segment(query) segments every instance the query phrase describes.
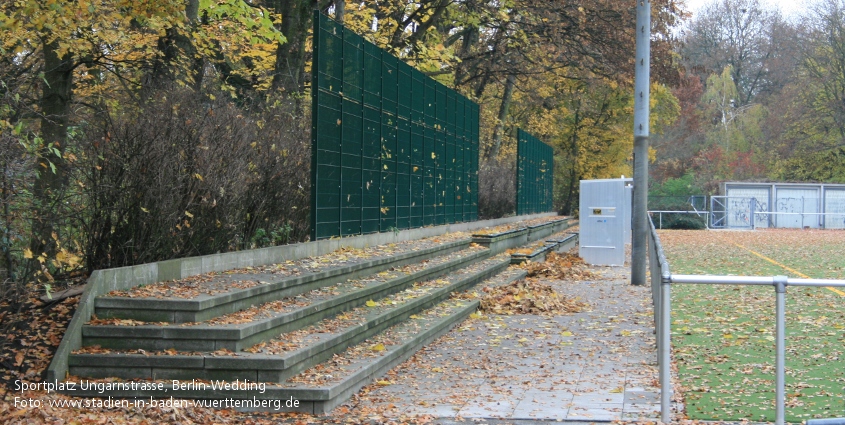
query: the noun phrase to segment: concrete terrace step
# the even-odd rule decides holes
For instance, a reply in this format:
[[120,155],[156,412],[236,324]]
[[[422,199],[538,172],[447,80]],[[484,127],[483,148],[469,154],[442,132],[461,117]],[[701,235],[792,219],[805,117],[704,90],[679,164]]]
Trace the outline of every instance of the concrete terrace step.
[[509,257],[504,254],[469,267],[466,263],[463,268],[440,279],[424,282],[379,301],[371,303],[372,307],[360,307],[336,319],[328,318],[300,332],[285,333],[275,339],[253,347],[247,352],[231,352],[181,353],[169,349],[164,352],[139,354],[111,353],[100,353],[100,349],[93,349],[93,354],[77,353],[69,357],[70,373],[74,375],[103,378],[108,377],[156,379],[204,379],[247,380],[267,382],[280,382],[305,369],[330,358],[337,353],[411,317],[415,314],[449,297],[451,293],[468,288],[499,273],[509,265]]
[[[280,277],[271,272],[275,268],[281,270],[285,268],[284,264],[259,269],[267,272],[255,273],[248,269],[233,272],[217,273],[198,283],[193,280],[186,281],[186,286],[201,286],[211,288],[218,288],[219,292],[208,290],[211,294],[201,292],[190,298],[168,297],[135,297],[131,293],[101,296],[95,300],[95,315],[100,318],[115,318],[154,322],[186,323],[203,321],[248,308],[255,305],[297,295],[322,287],[386,270],[392,267],[398,267],[464,249],[469,246],[471,239],[467,237],[443,243],[430,243],[430,247],[393,254],[387,254],[334,267],[328,267],[316,272]],[[167,287],[168,282],[156,285]],[[310,260],[319,263],[320,258]]]
[[[69,395],[87,397],[197,399],[216,402],[217,407],[259,411],[292,410],[324,414],[476,310],[480,291],[468,291],[481,282],[494,286],[521,278],[525,271],[508,267],[512,257],[503,252],[508,245],[539,240],[571,226],[571,221],[544,218],[480,231],[479,240],[486,240],[489,248],[473,245],[467,232],[367,248],[340,248],[318,257],[286,260],[227,271],[213,270],[205,274],[137,286],[91,299],[100,318],[78,327],[79,349],[65,356],[69,380],[97,380],[101,383],[160,382],[159,388],[111,387],[107,393],[97,386],[87,392],[77,389]],[[173,389],[174,383],[191,385]]]
[[481,245],[487,247],[496,253],[520,246],[546,237],[555,233],[560,232],[578,223],[569,218],[551,219],[546,218],[497,226],[491,229],[479,229],[472,233],[472,241]]
[[[421,263],[369,276],[363,279],[343,282],[284,300],[272,302],[229,315],[234,323],[225,316],[194,324],[146,324],[137,326],[131,321],[126,325],[87,325],[83,327],[83,346],[99,345],[104,348],[123,349],[198,351],[213,351],[223,349],[238,351],[280,334],[302,328],[339,313],[365,304],[368,300],[381,298],[407,288],[417,282],[435,278],[465,267],[490,256],[489,250],[478,247],[446,254]],[[246,313],[254,317],[239,320]]]
[[561,232],[548,237],[542,241],[536,241],[517,250],[513,250],[512,254],[512,264],[520,264],[527,261],[536,262],[545,261],[546,257],[549,252],[561,252],[570,250],[577,245],[578,237],[577,233]]
[[[160,388],[148,390],[113,388],[108,392],[112,398],[157,398],[198,399],[207,400],[209,406],[252,411],[296,411],[317,414],[326,413],[345,401],[361,388],[412,356],[418,350],[455,326],[477,309],[479,301],[471,296],[453,296],[416,315],[410,316],[404,321],[334,357],[333,361],[310,368],[282,383],[272,384],[249,378],[243,378],[236,382],[235,388],[220,388],[224,382],[193,379],[178,382],[188,387],[174,388],[172,380],[159,380]],[[509,283],[525,276],[525,271],[511,268],[484,283],[494,286]],[[92,397],[102,397],[95,387],[90,390],[82,391],[78,388],[73,392],[73,396]],[[230,384],[234,381],[224,381]]]

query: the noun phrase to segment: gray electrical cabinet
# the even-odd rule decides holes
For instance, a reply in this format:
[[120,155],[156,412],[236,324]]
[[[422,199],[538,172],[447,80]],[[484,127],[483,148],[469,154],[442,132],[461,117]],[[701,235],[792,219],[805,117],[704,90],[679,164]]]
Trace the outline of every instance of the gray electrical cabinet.
[[579,254],[587,263],[595,265],[622,266],[625,262],[625,244],[630,242],[631,235],[632,187],[632,179],[622,178],[618,179],[586,180],[580,181],[580,217]]

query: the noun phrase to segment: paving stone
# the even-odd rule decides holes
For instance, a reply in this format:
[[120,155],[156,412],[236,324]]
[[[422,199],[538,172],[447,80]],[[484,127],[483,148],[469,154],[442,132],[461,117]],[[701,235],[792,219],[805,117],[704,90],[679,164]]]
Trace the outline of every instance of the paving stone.
[[588,406],[610,404],[617,404],[621,407],[624,400],[624,395],[621,393],[595,392],[591,392],[589,393],[575,393],[572,400],[575,405],[583,405]]
[[459,416],[466,418],[511,418],[516,405],[512,396],[501,395],[497,397],[493,395],[480,396],[472,400],[462,407],[458,413]]
[[620,420],[622,415],[621,406],[618,408],[594,408],[588,405],[582,406],[576,404],[570,409],[566,418],[567,421],[572,420],[604,421],[609,421]]
[[[408,388],[400,384],[420,377],[419,368],[449,360],[449,371],[456,376],[484,380],[482,387],[458,390],[475,395],[455,413],[444,413],[437,422],[447,424],[463,418],[481,423],[517,424],[521,421],[564,421],[568,424],[619,421],[655,420],[659,415],[659,389],[648,386],[657,378],[649,288],[631,286],[628,282],[630,269],[626,267],[600,267],[591,269],[603,276],[587,284],[580,282],[546,281],[562,294],[587,300],[593,304],[593,311],[571,315],[548,317],[522,315],[486,317],[460,326],[416,356],[412,362],[397,368],[391,379],[397,384],[392,401],[398,411],[414,407],[405,403],[408,397],[400,393]],[[454,379],[425,381],[426,391],[430,396],[454,393]],[[362,406],[379,408],[378,398],[389,392],[391,387],[375,389],[357,402]],[[533,341],[528,333],[538,329],[549,336],[543,341]],[[480,358],[485,361],[480,374],[477,362]],[[565,338],[559,335],[565,329],[573,335]],[[530,343],[521,344],[516,341],[526,336]],[[497,422],[489,418],[503,418]],[[561,340],[572,344],[560,344]]]
[[640,389],[633,389],[625,391],[624,402],[625,406],[632,405],[639,405],[652,406],[660,403],[660,395],[659,391],[647,391]]
[[526,391],[524,396],[517,405],[512,415],[513,419],[526,419],[563,420],[567,417],[572,401],[573,394],[565,392],[545,391],[539,391],[531,389]]
[[409,415],[429,415],[435,417],[455,417],[462,407],[459,405],[431,403],[425,403],[427,404],[412,406],[407,412]]

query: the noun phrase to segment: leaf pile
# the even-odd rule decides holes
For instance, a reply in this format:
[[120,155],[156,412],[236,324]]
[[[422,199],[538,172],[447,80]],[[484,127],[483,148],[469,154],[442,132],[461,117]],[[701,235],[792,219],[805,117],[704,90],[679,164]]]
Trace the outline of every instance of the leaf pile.
[[577,298],[569,299],[557,293],[550,285],[544,284],[532,279],[526,279],[490,289],[485,288],[486,294],[480,302],[480,309],[488,313],[509,315],[516,314],[554,315],[581,312],[587,309],[590,305]]
[[549,252],[545,261],[540,263],[532,262],[523,265],[529,277],[540,277],[551,278],[559,280],[585,280],[597,278],[595,274],[589,270],[589,266],[575,253],[561,253]]
[[65,299],[59,302],[45,303],[33,296],[20,305],[13,305],[8,299],[0,301],[0,372],[0,397],[4,394],[6,389],[13,390],[15,380],[23,380],[29,382],[41,382],[44,369],[48,366],[78,303],[78,296]]

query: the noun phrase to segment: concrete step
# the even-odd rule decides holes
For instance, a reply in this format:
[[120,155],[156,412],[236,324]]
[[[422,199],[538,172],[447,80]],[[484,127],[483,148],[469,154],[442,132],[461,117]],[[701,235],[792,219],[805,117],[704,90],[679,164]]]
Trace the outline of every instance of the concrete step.
[[481,229],[473,233],[472,237],[472,241],[488,248],[495,253],[497,253],[532,242],[562,231],[574,225],[578,221],[573,221],[568,218],[552,219],[542,219],[536,220],[536,224],[531,222],[519,223],[513,223],[489,229]]
[[186,292],[191,296],[134,296],[130,293],[96,297],[94,314],[99,318],[114,318],[153,322],[187,323],[200,322],[248,308],[252,306],[293,296],[351,279],[359,278],[393,268],[415,263],[467,248],[471,241],[470,237],[443,243],[429,243],[427,248],[392,254],[388,253],[338,266],[321,267],[315,272],[308,272],[309,267],[302,267],[303,272],[297,270],[296,274],[278,277],[288,267],[293,267],[305,262],[321,265],[321,257],[299,260],[293,266],[282,264],[258,268],[251,268],[186,279],[182,282],[164,282],[156,285],[166,288],[175,286],[192,289]]
[[238,351],[280,334],[303,328],[347,310],[363,305],[369,300],[381,298],[406,289],[415,283],[435,278],[465,267],[489,257],[490,251],[480,247],[471,247],[463,250],[442,255],[417,264],[409,265],[372,275],[313,290],[307,293],[267,303],[238,312],[197,323],[188,324],[146,323],[122,319],[99,320],[82,328],[83,346],[97,346],[110,349],[126,349],[196,351],[213,351],[223,349]]
[[[350,397],[362,387],[372,382],[395,366],[411,357],[418,350],[455,326],[477,309],[478,300],[466,294],[457,295],[440,302],[365,340],[334,357],[333,361],[310,368],[280,383],[266,383],[257,378],[243,377],[236,381],[201,380],[197,378],[174,379],[143,382],[147,388],[131,387],[125,382],[110,381],[108,394],[113,398],[125,398],[147,400],[151,398],[168,400],[172,396],[178,404],[180,399],[192,399],[203,400],[206,406],[251,411],[267,411],[271,412],[294,411],[316,414],[327,413]],[[506,284],[523,277],[525,271],[510,268],[484,283],[490,286]],[[75,397],[103,397],[98,386],[89,384],[87,390],[78,385],[72,392]]]
[[[490,286],[508,283],[524,276],[524,271],[509,267],[510,255],[471,245],[469,238],[454,238],[434,246],[361,260],[280,278],[265,269],[219,273],[206,280],[221,289],[242,279],[260,280],[261,284],[181,298],[114,296],[98,299],[98,308],[115,322],[99,319],[82,330],[85,346],[68,357],[70,380],[111,383],[106,394],[99,386],[77,387],[70,396],[146,399],[198,399],[218,407],[257,411],[300,411],[324,414],[476,310],[480,291],[469,291],[481,281]],[[545,223],[521,233],[518,239],[537,240],[566,229],[571,222]],[[130,315],[112,314],[120,303]],[[207,315],[206,323],[185,323]],[[139,383],[155,384],[144,387],[120,384]],[[493,241],[498,250],[506,245]]]
[[[344,349],[408,319],[417,313],[449,297],[451,293],[468,288],[503,271],[510,262],[509,256],[504,254],[472,265],[464,263],[460,269],[441,278],[421,283],[388,297],[369,303],[373,306],[360,307],[339,318],[327,318],[301,332],[285,333],[272,340],[243,351],[222,350],[194,353],[167,349],[157,352],[136,349],[129,352],[110,352],[101,348],[84,350],[69,357],[69,368],[72,375],[100,378],[109,377],[155,379],[222,379],[230,381],[237,379],[267,382],[280,382],[305,369],[328,359]],[[209,333],[205,331],[196,334]]]
[[526,262],[540,262],[545,261],[546,257],[549,252],[562,252],[570,250],[577,244],[578,238],[578,233],[560,232],[560,233],[552,235],[542,241],[537,241],[512,252],[512,264],[520,264]]

